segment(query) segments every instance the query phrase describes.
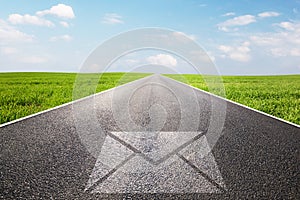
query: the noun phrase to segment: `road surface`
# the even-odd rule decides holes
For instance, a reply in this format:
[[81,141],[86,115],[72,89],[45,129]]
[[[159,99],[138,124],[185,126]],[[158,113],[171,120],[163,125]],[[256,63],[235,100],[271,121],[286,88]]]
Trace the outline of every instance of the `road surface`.
[[236,104],[225,100],[159,75],[153,75],[96,95],[1,127],[0,132],[0,199],[95,199],[100,198],[115,199],[129,197],[142,199],[153,198],[171,199],[190,198],[219,199],[254,198],[299,199],[300,167],[300,128]]

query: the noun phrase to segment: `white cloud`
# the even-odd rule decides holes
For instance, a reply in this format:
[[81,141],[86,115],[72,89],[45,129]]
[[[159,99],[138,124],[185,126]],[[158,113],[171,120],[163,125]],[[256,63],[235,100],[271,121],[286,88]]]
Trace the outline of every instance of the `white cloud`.
[[183,32],[172,32],[172,36],[173,36],[180,40],[188,38],[192,40],[196,40],[197,38],[195,35],[191,34],[187,34]]
[[173,56],[166,54],[159,54],[154,56],[150,56],[145,60],[148,62],[152,64],[154,64],[166,66],[173,66],[173,67],[177,65],[177,61]]
[[[238,16],[227,20],[217,25],[219,29],[226,32],[234,30],[238,30],[237,28],[233,28],[231,27],[243,26],[256,22],[258,18],[257,18],[253,15],[241,15],[243,16]],[[258,14],[257,16],[261,18],[271,17],[275,17],[280,15],[280,13],[270,11],[268,12],[263,12]],[[230,12],[223,15],[221,16],[232,16],[236,14],[232,12],[231,12]]]
[[250,40],[254,42],[255,44],[262,45],[275,45],[280,43],[280,39],[276,37],[271,36],[273,35],[263,34],[265,35],[255,36],[250,36]]
[[54,36],[50,38],[50,41],[54,42],[59,41],[64,41],[68,42],[72,40],[73,38],[69,35],[65,34],[65,35],[58,36]]
[[47,62],[47,59],[43,57],[37,56],[27,56],[29,57],[24,57],[20,59],[21,62],[29,64],[39,64]]
[[295,49],[297,48],[289,49],[277,48],[273,48],[271,49],[270,50],[270,51],[272,54],[273,55],[276,57],[294,56],[298,57],[299,55],[300,57],[300,49]]
[[108,13],[106,14],[105,14],[102,20],[102,23],[107,24],[123,24],[124,22],[122,20],[122,16],[119,15],[115,13]]
[[292,31],[296,29],[298,27],[295,27],[295,24],[290,22],[280,22],[282,23],[278,24],[278,26],[287,30]]
[[255,16],[251,15],[243,15],[241,16],[235,17],[231,19],[226,20],[226,21],[219,24],[218,25],[219,30],[225,31],[229,31],[229,28],[232,27],[237,26],[241,26],[248,25],[248,24],[256,22]]
[[0,44],[6,43],[17,42],[32,42],[35,36],[29,35],[18,30],[16,28],[9,25],[3,20],[0,19]]
[[49,9],[41,11],[36,12],[37,15],[40,16],[48,15],[52,15],[56,16],[60,18],[70,19],[75,18],[75,15],[73,11],[72,7],[64,4],[59,4],[54,6],[53,6]]
[[249,42],[245,42],[238,46],[232,46],[220,45],[218,48],[220,51],[224,53],[221,57],[226,58],[230,58],[230,59],[242,62],[246,62],[250,60],[251,58],[250,54],[249,54],[251,50],[250,51],[250,47],[249,49],[250,44]]
[[299,56],[300,52],[300,22],[282,22],[277,25],[283,29],[277,32],[273,32],[258,34],[250,37],[250,39],[253,43],[254,44],[258,46],[265,51],[276,57],[291,56],[295,56],[295,57]]
[[216,59],[212,52],[208,51],[207,53],[210,59],[214,62],[216,61]]
[[27,14],[23,15],[17,14],[10,14],[8,18],[8,21],[13,24],[28,24],[42,26],[53,27],[54,25],[51,21],[47,20],[44,19],[36,16],[34,16]]
[[270,17],[275,17],[280,16],[280,13],[276,12],[268,11],[270,12],[263,12],[258,14],[258,16],[263,18]]
[[236,14],[233,12],[229,12],[222,15],[223,16],[225,17],[230,16],[234,16]]
[[270,49],[270,51],[272,54],[273,55],[276,57],[294,56],[296,57],[300,56],[300,48],[296,49],[298,48],[286,49],[282,48],[278,47],[280,48],[274,48]]
[[285,50],[281,48],[274,48],[270,49],[270,50],[272,54],[273,55],[277,57],[287,56],[288,52]]
[[294,48],[290,50],[290,55],[293,56],[300,56],[300,48],[296,49],[298,48]]
[[220,45],[218,49],[225,53],[230,53],[228,52],[232,51],[233,48],[230,46]]
[[70,26],[67,22],[63,21],[58,22],[60,23],[60,25],[66,28],[68,28]]
[[1,53],[4,55],[9,55],[17,53],[17,49],[12,47],[1,47]]
[[[63,4],[59,4],[55,6],[52,6],[49,10],[38,11],[37,10],[36,15],[31,15],[27,14],[23,15],[15,13],[16,14],[10,14],[8,18],[8,21],[13,24],[29,24],[34,25],[51,27],[55,26],[52,22],[43,18],[44,15],[53,15],[62,18],[67,19],[71,19],[75,17],[72,7]],[[59,22],[62,26],[66,27],[70,27],[68,23],[64,21]]]

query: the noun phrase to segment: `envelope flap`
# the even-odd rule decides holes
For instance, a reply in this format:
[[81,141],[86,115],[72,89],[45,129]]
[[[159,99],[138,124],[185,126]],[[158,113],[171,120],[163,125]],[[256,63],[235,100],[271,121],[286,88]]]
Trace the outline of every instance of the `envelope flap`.
[[161,159],[175,151],[182,146],[191,141],[197,136],[201,134],[201,132],[112,132],[112,134],[133,147],[139,151],[147,157],[154,161],[157,161]]

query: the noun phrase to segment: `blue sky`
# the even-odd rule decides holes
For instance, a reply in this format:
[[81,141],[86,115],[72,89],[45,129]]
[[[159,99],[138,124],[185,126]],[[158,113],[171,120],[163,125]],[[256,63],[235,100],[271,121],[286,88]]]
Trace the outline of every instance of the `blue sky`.
[[[91,52],[103,42],[117,34],[134,29],[146,27],[160,27],[174,30],[184,33],[204,48],[217,67],[221,74],[300,74],[300,0],[237,0],[220,1],[212,0],[208,1],[194,0],[160,0],[144,1],[136,0],[126,1],[122,0],[90,1],[17,1],[13,0],[7,1],[0,0],[0,71],[4,72],[11,71],[57,71],[76,72]],[[130,55],[122,63],[131,64],[145,61],[166,65],[170,67],[184,68],[178,57],[160,52],[149,51]],[[111,69],[117,71],[123,71],[121,67],[115,66]],[[182,72],[189,73],[188,69]]]

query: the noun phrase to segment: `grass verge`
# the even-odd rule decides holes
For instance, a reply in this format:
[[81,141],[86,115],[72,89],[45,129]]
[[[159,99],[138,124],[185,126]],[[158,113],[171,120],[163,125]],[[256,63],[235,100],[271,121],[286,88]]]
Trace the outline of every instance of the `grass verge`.
[[[224,86],[226,93],[226,98],[264,112],[269,114],[300,125],[300,75],[281,75],[279,76],[222,76]],[[208,91],[207,86],[203,78],[199,75],[185,74],[187,75],[166,75],[166,76],[188,84],[203,90]]]
[[[23,73],[0,73],[0,124],[8,122],[28,115],[60,105],[69,102],[73,100],[73,89],[77,74],[75,73],[63,73],[31,72],[25,72]],[[147,76],[150,74],[134,73],[103,73],[99,81],[99,74],[86,74],[84,79],[92,82],[93,83],[98,83],[96,90],[97,93],[137,79]],[[88,90],[85,94],[81,95],[81,97],[87,96],[96,92],[92,90]]]

